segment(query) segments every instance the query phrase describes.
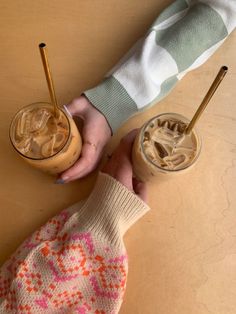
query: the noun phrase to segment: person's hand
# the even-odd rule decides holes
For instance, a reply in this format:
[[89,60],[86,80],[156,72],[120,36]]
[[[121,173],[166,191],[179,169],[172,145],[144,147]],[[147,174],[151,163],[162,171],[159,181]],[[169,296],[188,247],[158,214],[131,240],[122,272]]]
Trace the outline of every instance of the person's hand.
[[136,134],[137,136],[138,129],[134,129],[129,133],[121,140],[120,145],[116,149],[112,155],[111,159],[106,163],[102,170],[102,172],[106,173],[113,177],[127,188],[138,196],[145,202],[147,202],[147,192],[145,183],[139,181],[133,177],[133,173],[131,159],[131,155],[132,147]]
[[66,183],[85,176],[95,169],[102,155],[103,149],[107,143],[111,136],[111,130],[109,125],[106,119],[103,114],[98,111],[89,101],[85,96],[80,96],[79,98],[75,99],[69,104],[66,107],[72,116],[77,116],[83,119],[84,123],[82,132],[83,144],[80,158],[78,160],[73,166],[61,174],[59,181]]

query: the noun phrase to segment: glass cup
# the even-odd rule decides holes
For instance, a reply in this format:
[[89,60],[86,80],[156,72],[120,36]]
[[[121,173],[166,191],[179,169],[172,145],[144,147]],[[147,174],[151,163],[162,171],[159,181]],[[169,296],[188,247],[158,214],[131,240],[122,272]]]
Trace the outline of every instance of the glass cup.
[[183,133],[190,121],[185,117],[176,113],[164,113],[154,117],[145,123],[137,135],[135,139],[132,151],[132,158],[134,174],[140,181],[155,181],[156,178],[169,178],[172,174],[182,173],[194,165],[198,158],[201,150],[201,140],[195,127],[188,136]]
[[24,107],[17,112],[12,121],[10,127],[10,140],[17,153],[28,163],[34,167],[51,174],[57,174],[63,172],[74,164],[80,155],[82,144],[81,136],[73,119],[62,109],[60,109],[60,114],[58,119],[56,119],[53,113],[53,107],[50,103],[42,102],[37,102]]

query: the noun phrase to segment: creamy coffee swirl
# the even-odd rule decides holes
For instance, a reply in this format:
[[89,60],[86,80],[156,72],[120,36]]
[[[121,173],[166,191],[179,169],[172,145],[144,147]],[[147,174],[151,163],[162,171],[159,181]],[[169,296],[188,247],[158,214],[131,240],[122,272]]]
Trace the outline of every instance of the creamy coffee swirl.
[[171,170],[175,170],[182,169],[188,166],[192,161],[195,157],[197,153],[197,138],[194,132],[189,135],[185,135],[184,131],[186,127],[186,123],[183,122],[176,118],[172,117],[168,118],[159,116],[158,118],[147,125],[144,131],[142,143],[144,152],[146,156],[151,162],[160,167],[164,169]]
[[35,108],[29,107],[27,110],[27,106],[24,110],[20,111],[15,118],[12,137],[14,146],[16,147],[19,152],[28,157],[37,159],[46,158],[51,156],[55,154],[63,147],[66,142],[68,138],[69,131],[69,127],[68,122],[64,114],[60,114],[59,118],[55,117],[52,110],[47,107]]

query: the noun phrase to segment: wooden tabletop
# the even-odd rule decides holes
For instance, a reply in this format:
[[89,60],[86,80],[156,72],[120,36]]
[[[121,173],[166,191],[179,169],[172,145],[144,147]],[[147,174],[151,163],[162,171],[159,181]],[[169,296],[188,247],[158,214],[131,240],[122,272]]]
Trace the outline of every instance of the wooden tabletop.
[[[127,288],[121,314],[141,313],[139,314],[236,314],[236,195],[235,191],[236,181],[235,161],[236,157],[236,61],[235,57],[236,43],[236,32],[230,36],[219,50],[201,67],[187,75],[182,79],[168,97],[150,109],[126,122],[114,136],[107,148],[108,153],[112,151],[121,137],[134,127],[141,126],[147,119],[161,112],[177,112],[191,118],[206,92],[221,65],[228,65],[229,72],[208,107],[198,124],[203,143],[201,155],[195,167],[186,173],[166,182],[158,182],[148,186],[149,202],[152,210],[125,234],[125,241],[129,256],[129,272]],[[38,48],[39,42],[47,42],[51,66],[59,102],[64,105],[84,90],[97,84],[105,74],[146,30],[158,14],[170,1],[150,0],[146,1],[124,0],[117,1],[93,0],[81,1],[64,0],[38,1],[24,0],[22,1],[2,1],[0,5],[0,67],[1,71],[0,82],[1,113],[0,118],[0,163],[1,167],[0,212],[0,263],[4,262],[20,243],[38,227],[64,208],[85,197],[90,193],[96,178],[96,172],[86,178],[63,186],[53,184],[55,179],[31,168],[15,154],[10,144],[8,134],[9,124],[14,113],[24,105],[41,100],[48,101],[49,97]]]

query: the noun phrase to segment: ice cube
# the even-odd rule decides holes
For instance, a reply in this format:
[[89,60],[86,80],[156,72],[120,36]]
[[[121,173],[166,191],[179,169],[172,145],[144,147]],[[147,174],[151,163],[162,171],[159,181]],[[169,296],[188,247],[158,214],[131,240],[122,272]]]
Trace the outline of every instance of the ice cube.
[[184,165],[187,159],[188,161],[188,159],[187,155],[183,154],[176,153],[171,156],[166,156],[168,157],[163,158],[168,165],[170,165],[171,169],[173,169],[177,167],[178,165],[178,167],[183,166],[183,163]]
[[59,132],[61,133],[57,133],[55,136],[55,141],[54,146],[53,148],[54,152],[58,151],[60,147],[65,142],[66,138],[66,134],[63,132]]
[[158,142],[165,145],[166,144],[171,145],[169,146],[174,146],[176,142],[174,136],[174,132],[168,129],[159,128],[155,130],[152,135],[152,140],[156,142]]
[[42,130],[46,125],[49,119],[52,115],[52,113],[48,110],[45,108],[40,108],[42,109],[38,109],[33,112],[32,113],[31,122],[30,131],[33,132]]
[[154,142],[154,147],[155,147],[158,154],[161,158],[163,158],[169,155],[169,154],[165,147],[163,147],[165,146],[157,142]]
[[41,147],[41,153],[43,157],[49,157],[53,155],[54,153],[54,151],[53,151],[56,139],[56,135],[54,133]]
[[25,137],[21,139],[22,140],[18,142],[17,145],[17,149],[23,154],[28,155],[26,154],[30,151],[31,143],[31,137]]
[[30,115],[29,111],[24,111],[20,116],[18,119],[15,130],[15,134],[16,138],[19,138],[26,137],[30,136],[30,132],[31,118],[31,113]]

